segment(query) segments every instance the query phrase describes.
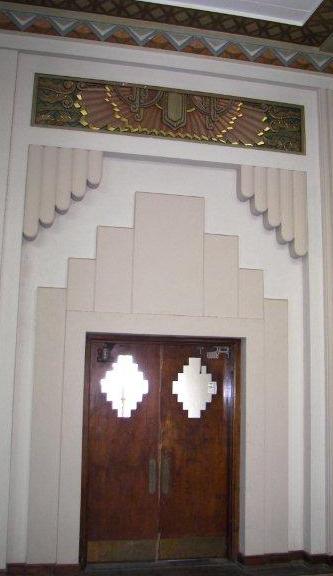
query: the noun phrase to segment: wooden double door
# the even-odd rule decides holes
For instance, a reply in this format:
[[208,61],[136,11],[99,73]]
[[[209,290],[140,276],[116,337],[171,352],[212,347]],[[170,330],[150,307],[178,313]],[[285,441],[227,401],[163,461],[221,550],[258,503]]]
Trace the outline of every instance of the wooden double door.
[[102,340],[91,338],[87,344],[83,455],[80,563],[111,562],[234,556],[237,546],[238,518],[238,431],[239,425],[237,379],[237,342],[181,340],[123,339]]

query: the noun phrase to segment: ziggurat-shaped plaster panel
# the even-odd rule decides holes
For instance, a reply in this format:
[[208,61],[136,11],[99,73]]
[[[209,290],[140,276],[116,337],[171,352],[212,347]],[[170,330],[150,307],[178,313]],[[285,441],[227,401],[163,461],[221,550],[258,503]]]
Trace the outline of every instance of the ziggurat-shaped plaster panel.
[[[279,534],[284,542],[288,524],[288,476],[285,461],[288,450],[288,300],[264,299],[263,271],[239,268],[238,237],[205,234],[203,229],[204,199],[195,197],[160,194],[136,193],[134,228],[98,227],[96,259],[69,259],[67,288],[42,288],[38,290],[31,453],[31,467],[28,558],[31,563],[40,562],[40,552],[50,540],[47,559],[51,559],[59,541],[55,528],[59,523],[61,539],[64,516],[69,527],[66,540],[75,554],[77,549],[80,506],[79,484],[81,476],[82,416],[82,393],[84,377],[84,358],[87,333],[159,334],[185,336],[219,336],[246,339],[244,373],[246,384],[246,408],[244,414],[246,429],[246,457],[245,484],[252,489],[246,506],[247,521],[260,522],[267,530],[275,526],[276,515],[271,512],[271,500],[279,503]],[[185,236],[187,240],[175,259],[175,249]],[[264,506],[265,485],[271,495]],[[254,490],[259,503],[251,507]],[[262,467],[258,481],[258,461]],[[59,471],[66,482],[59,482]],[[43,439],[48,436],[47,450]],[[160,283],[150,281],[160,277]],[[45,471],[41,480],[40,469]],[[145,293],[150,283],[150,291]]]
[[[204,203],[201,198],[191,198],[173,195],[137,193],[136,200],[135,228],[97,227],[97,259],[69,259],[67,294],[67,307],[68,311],[182,315],[259,319],[264,318],[264,282],[262,270],[239,269],[238,237],[206,234],[202,230]],[[174,258],[176,244],[180,245],[185,235],[187,240]],[[170,242],[170,220],[173,221],[172,238]]]
[[[25,208],[23,231],[24,239],[33,240],[37,237],[40,225],[46,228],[52,226],[56,213],[65,214],[70,207],[71,199],[82,200],[88,188],[97,188],[101,181],[103,170],[103,152],[90,150],[30,145],[28,155]],[[234,166],[240,169],[238,196],[241,201],[250,200],[251,211],[257,215],[263,215],[264,226],[269,229],[275,229],[278,242],[289,244],[292,257],[301,257],[307,254],[308,244],[306,174],[303,172],[252,166]],[[97,251],[104,241],[103,233],[100,232]],[[127,245],[121,248],[127,251]],[[101,273],[98,267],[97,274]]]

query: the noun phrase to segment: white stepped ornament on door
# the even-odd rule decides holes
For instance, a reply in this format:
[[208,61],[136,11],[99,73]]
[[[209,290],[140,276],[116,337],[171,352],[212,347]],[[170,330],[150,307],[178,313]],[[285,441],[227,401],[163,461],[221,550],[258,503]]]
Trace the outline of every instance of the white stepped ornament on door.
[[137,404],[142,401],[144,395],[148,393],[148,381],[144,379],[143,373],[138,370],[138,366],[133,360],[132,355],[119,355],[111,370],[106,372],[105,376],[100,383],[102,393],[106,394],[107,401],[112,402],[112,408],[116,410],[119,418],[131,418],[131,412],[137,408]]
[[207,373],[207,367],[201,364],[201,358],[189,358],[188,365],[184,365],[183,372],[178,374],[178,379],[173,382],[172,393],[178,396],[178,401],[183,404],[183,409],[188,411],[188,418],[201,418],[201,411],[205,410],[207,403],[210,403],[213,395],[217,394],[217,383],[212,381],[211,374]]

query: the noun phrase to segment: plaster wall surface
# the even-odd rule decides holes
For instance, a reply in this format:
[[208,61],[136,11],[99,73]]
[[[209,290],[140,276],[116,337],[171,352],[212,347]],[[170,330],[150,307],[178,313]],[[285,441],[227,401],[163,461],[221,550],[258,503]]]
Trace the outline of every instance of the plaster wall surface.
[[[83,359],[86,332],[111,332],[241,337],[246,340],[246,368],[243,374],[243,390],[242,423],[244,438],[241,447],[242,472],[241,477],[244,493],[240,527],[242,544],[241,551],[249,554],[288,549],[288,414],[286,409],[288,400],[288,304],[286,300],[263,299],[263,275],[262,270],[238,269],[238,237],[203,234],[204,201],[201,197],[143,193],[135,194],[135,213],[134,228],[97,227],[97,259],[70,259],[69,266],[66,330],[59,322],[57,331],[52,329],[54,314],[61,319],[64,311],[62,288],[42,288],[38,290],[37,333],[35,352],[35,382],[33,409],[28,529],[28,562],[75,563],[78,557],[82,429]],[[209,273],[215,263],[227,277],[230,263],[238,270],[234,286],[238,301],[236,311],[217,309],[205,316],[202,307],[208,296],[220,289],[219,278]],[[123,276],[125,293],[132,292],[133,298],[120,302],[120,312],[115,312],[113,293],[91,295],[100,278],[97,269],[107,278]],[[59,438],[61,443],[60,481],[58,486],[51,471],[56,465],[54,455],[59,453]],[[142,290],[142,278],[153,278],[162,274],[165,286],[152,282],[145,294]],[[220,252],[217,259],[211,243],[212,238],[219,244]],[[126,261],[122,261],[117,239],[124,250]],[[44,379],[51,363],[53,367],[51,378]],[[167,244],[165,233],[168,229],[173,239]],[[51,409],[54,417],[52,425],[46,415]],[[63,389],[62,410],[57,399]],[[278,417],[273,422],[269,415],[272,409]],[[58,538],[54,538],[54,527],[58,523]],[[49,452],[45,450],[44,438],[48,438]],[[193,291],[193,268],[197,269]],[[84,275],[85,283],[80,285],[77,280]],[[230,242],[237,247],[230,255]],[[102,301],[105,312],[97,312]],[[105,256],[114,252],[111,263]],[[61,338],[63,342],[63,354],[59,346]],[[128,271],[124,277],[124,264]]]
[[[0,568],[7,562],[24,562],[26,558],[27,523],[27,499],[29,479],[29,445],[31,414],[33,341],[23,338],[33,334],[35,293],[36,285],[65,287],[67,257],[94,257],[96,225],[132,226],[133,199],[135,190],[209,196],[206,211],[205,232],[240,235],[240,267],[265,269],[265,298],[289,298],[290,349],[293,353],[289,368],[290,383],[289,390],[289,549],[300,549],[306,542],[309,552],[325,552],[325,389],[323,347],[323,304],[319,155],[316,87],[332,87],[331,78],[295,71],[271,70],[267,67],[222,62],[183,55],[169,55],[118,47],[95,46],[90,43],[56,39],[29,38],[22,35],[0,34],[0,47],[21,50],[14,103],[14,118],[6,211],[5,248],[2,266],[1,305],[2,315],[0,334],[3,344],[0,354],[5,394],[0,420],[5,426],[4,457],[9,461],[15,347],[17,351],[12,444],[12,472],[7,559],[5,550],[7,514],[3,515]],[[207,91],[229,93],[304,104],[306,110],[307,156],[300,156],[140,138],[33,128],[29,126],[34,72],[71,75],[74,69],[77,76],[120,80],[195,89],[201,81]],[[258,165],[306,171],[308,180],[309,232],[309,260],[304,262],[308,272],[307,294],[309,346],[310,351],[309,378],[304,385],[300,377],[302,366],[301,264],[290,260],[286,247],[276,245],[274,235],[264,230],[254,216],[249,215],[248,207],[236,201],[234,192],[228,198],[226,182],[231,179],[235,188],[235,172],[217,168],[223,163]],[[110,189],[118,183],[117,192],[109,197],[104,186],[86,197],[83,204],[73,206],[65,218],[58,218],[52,230],[42,233],[30,248],[24,244],[21,261],[21,240],[27,149],[29,143],[104,150],[111,154],[110,167],[106,162],[105,183],[110,178]],[[305,436],[307,483],[306,510],[303,541],[303,390],[309,401],[305,420],[312,436]],[[16,324],[20,263],[22,261],[19,330],[16,344]],[[203,181],[199,191],[198,174],[217,173],[213,185]],[[2,483],[0,496],[5,510],[8,499],[8,484]],[[9,158],[9,139],[3,148]],[[192,169],[193,173],[188,183],[186,171]],[[169,167],[166,180],[160,176]],[[12,51],[12,72],[16,57]],[[146,164],[150,181],[145,176]],[[220,202],[223,187],[223,207]],[[309,426],[312,419],[317,426]],[[180,178],[179,170],[185,170]]]
[[[36,311],[36,290],[38,286],[65,288],[67,281],[67,258],[94,258],[96,251],[96,225],[132,228],[134,223],[135,191],[205,198],[205,217],[204,228],[206,233],[239,236],[240,268],[264,270],[265,298],[289,299],[290,349],[293,353],[289,355],[289,388],[292,392],[286,402],[292,416],[289,432],[289,452],[302,454],[303,350],[303,292],[302,287],[303,261],[291,259],[287,247],[276,244],[275,232],[264,230],[258,217],[252,216],[247,205],[239,202],[236,194],[237,170],[154,161],[136,160],[126,160],[110,156],[105,159],[103,180],[99,189],[89,191],[82,203],[73,203],[67,215],[58,216],[51,230],[41,230],[35,242],[23,242],[20,294],[20,305],[16,369],[14,433],[15,444],[12,466],[12,485],[16,498],[11,500],[11,520],[9,538],[9,558],[13,563],[26,559],[30,444],[31,410],[33,379],[34,342]],[[289,469],[289,480],[292,493],[289,497],[289,514],[294,523],[289,520],[289,540],[302,544],[302,459],[293,462]],[[258,533],[252,528],[252,548],[262,543]],[[37,561],[35,550],[28,560],[32,562]],[[68,533],[68,526],[61,541],[66,542]],[[216,254],[216,268],[218,272],[219,260]],[[170,236],[174,225],[170,220]],[[298,403],[291,403],[294,395]],[[284,471],[288,474],[288,460]],[[66,561],[70,553],[66,548]],[[64,561],[64,557],[60,555],[59,561]]]
[[[0,102],[0,108],[2,112],[0,147],[0,269],[0,284],[3,285],[4,280],[1,273],[2,266],[4,221],[8,183],[12,126],[17,66],[17,52],[4,49],[0,49],[0,78],[7,80],[1,81]],[[11,410],[12,402],[12,388],[2,384],[0,388],[0,405],[5,410],[0,418],[0,436],[1,440],[0,453],[1,464],[0,472],[0,568],[5,562],[5,551],[7,535],[6,522],[7,524],[8,508],[9,479],[10,459]],[[13,378],[14,356],[8,356],[2,364],[2,369],[5,380]],[[1,315],[2,301],[0,296],[0,317]]]

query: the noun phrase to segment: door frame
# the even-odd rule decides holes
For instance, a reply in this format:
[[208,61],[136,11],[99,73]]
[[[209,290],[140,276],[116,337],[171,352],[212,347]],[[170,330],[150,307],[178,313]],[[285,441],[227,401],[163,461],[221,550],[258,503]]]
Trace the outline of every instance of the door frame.
[[240,494],[240,449],[241,427],[241,338],[170,336],[133,334],[93,333],[86,333],[84,384],[83,409],[82,442],[81,498],[80,525],[79,561],[83,569],[87,563],[86,512],[88,496],[88,449],[90,378],[91,342],[98,340],[102,342],[112,340],[127,342],[145,342],[177,344],[192,343],[216,344],[229,347],[230,353],[225,361],[226,375],[232,383],[233,394],[226,406],[228,414],[227,420],[228,424],[228,517],[227,544],[227,558],[236,561],[239,553]]

